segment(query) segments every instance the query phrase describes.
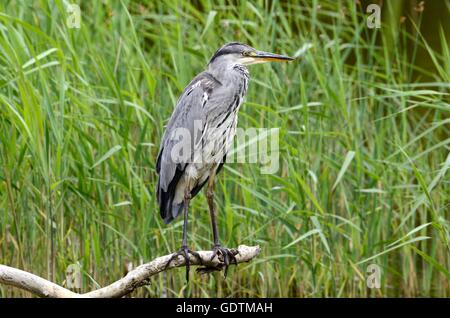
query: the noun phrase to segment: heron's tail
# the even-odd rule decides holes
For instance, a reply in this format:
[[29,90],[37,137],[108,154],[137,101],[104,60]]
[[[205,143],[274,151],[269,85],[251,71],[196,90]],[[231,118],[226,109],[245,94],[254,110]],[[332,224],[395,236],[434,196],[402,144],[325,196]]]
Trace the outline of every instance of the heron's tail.
[[161,216],[166,224],[170,223],[172,221],[182,212],[184,207],[184,203],[182,202],[179,204],[174,204],[173,202],[170,208],[171,209],[166,209],[164,212],[164,217],[162,213],[161,212]]
[[160,209],[160,215],[166,224],[170,223],[174,219],[180,214],[184,206],[183,202],[177,203],[173,202],[175,194],[173,187],[169,187],[168,191],[165,191],[161,188],[159,180],[158,182],[157,187],[157,198]]

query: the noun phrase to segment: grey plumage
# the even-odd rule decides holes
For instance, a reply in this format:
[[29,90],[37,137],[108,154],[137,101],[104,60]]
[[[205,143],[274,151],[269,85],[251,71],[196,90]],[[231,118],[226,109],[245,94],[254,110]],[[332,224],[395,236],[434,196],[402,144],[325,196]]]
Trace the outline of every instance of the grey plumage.
[[177,103],[163,135],[157,160],[156,169],[159,176],[156,192],[161,216],[165,223],[169,223],[183,211],[184,216],[182,248],[179,252],[172,255],[166,266],[179,255],[185,258],[187,267],[186,276],[187,281],[189,277],[189,253],[199,257],[197,253],[188,249],[187,242],[188,209],[190,200],[208,183],[208,189],[206,194],[211,220],[214,240],[213,257],[220,254],[225,265],[225,277],[230,261],[236,260],[232,250],[220,246],[214,203],[214,178],[221,168],[229,151],[236,132],[237,120],[237,114],[246,94],[249,78],[249,74],[246,65],[274,61],[288,61],[293,59],[280,55],[258,51],[247,45],[234,42],[225,45],[216,51],[209,63],[207,69],[195,77],[184,90]]
[[[195,77],[185,89],[178,101],[173,113],[166,128],[161,144],[157,162],[157,171],[159,178],[157,192],[161,216],[167,224],[183,211],[183,195],[189,180],[189,185],[192,197],[196,195],[207,180],[212,169],[219,169],[230,146],[236,130],[238,111],[247,90],[249,75],[245,66],[237,64],[230,68],[227,60],[220,61],[216,53],[212,60],[214,68],[210,62],[208,69]],[[189,153],[186,157],[190,159],[183,162],[175,162],[172,157],[172,150],[175,144],[179,143],[178,139],[172,138],[171,133],[182,127],[188,131],[191,139]],[[225,48],[240,46],[244,48],[250,47],[240,44],[228,44]],[[195,136],[200,136],[201,140],[195,140]],[[195,157],[201,155],[201,162]],[[200,142],[200,147],[194,146]],[[197,127],[194,126],[197,120]]]

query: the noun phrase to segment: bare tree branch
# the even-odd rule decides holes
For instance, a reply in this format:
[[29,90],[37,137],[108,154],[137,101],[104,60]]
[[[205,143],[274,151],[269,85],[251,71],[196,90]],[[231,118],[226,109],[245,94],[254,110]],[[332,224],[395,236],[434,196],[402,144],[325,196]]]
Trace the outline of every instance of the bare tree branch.
[[[165,269],[165,265],[172,255],[166,255],[157,258],[150,262],[139,266],[127,273],[127,275],[108,286],[83,294],[76,293],[31,273],[0,264],[0,284],[4,284],[16,287],[30,292],[40,297],[59,298],[90,297],[88,298],[102,298],[121,297],[131,292],[137,288],[149,284],[149,278],[167,269],[185,266],[185,262],[184,258],[180,256],[176,259]],[[208,272],[210,268],[222,269],[224,265],[223,262],[216,257],[211,261],[212,251],[198,251],[201,261],[194,256],[190,255],[190,264],[193,266],[205,266],[199,270],[203,272]],[[241,245],[235,250],[237,263],[249,262],[261,252],[259,246],[252,247]]]
[[0,283],[13,286],[22,289],[26,290],[36,295],[41,297],[62,298],[69,298],[76,297],[79,295],[71,291],[49,281],[33,274],[14,268],[3,265],[0,265]]

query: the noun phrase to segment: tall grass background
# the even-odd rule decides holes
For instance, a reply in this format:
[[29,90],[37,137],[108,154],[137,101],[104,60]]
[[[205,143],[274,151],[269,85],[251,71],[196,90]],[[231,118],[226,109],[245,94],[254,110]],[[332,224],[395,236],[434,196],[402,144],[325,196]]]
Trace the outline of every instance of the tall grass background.
[[[161,135],[178,97],[191,78],[203,69],[216,49],[228,41],[242,41],[262,50],[298,56],[294,63],[252,66],[249,93],[239,116],[239,127],[280,128],[280,170],[274,174],[261,174],[258,164],[228,164],[218,179],[216,201],[219,213],[219,232],[225,246],[260,245],[263,253],[251,263],[231,268],[227,280],[219,273],[204,277],[191,274],[191,283],[186,285],[183,270],[173,270],[150,279],[152,284],[133,292],[131,296],[254,297],[437,297],[450,296],[449,219],[449,89],[450,85],[449,2],[437,1],[373,1],[382,5],[382,24],[380,30],[366,27],[368,1],[214,1],[80,1],[81,29],[68,27],[67,1],[5,1],[0,3],[0,263],[17,267],[66,285],[66,269],[73,263],[81,267],[80,292],[86,292],[119,279],[131,262],[134,266],[177,250],[181,244],[182,219],[165,226],[160,218],[154,192],[156,179],[155,163]],[[193,200],[190,213],[189,244],[194,250],[209,249],[212,244],[209,216],[203,193]],[[377,264],[381,270],[381,288],[367,288],[368,265]],[[0,285],[0,297],[31,296],[27,293]]]

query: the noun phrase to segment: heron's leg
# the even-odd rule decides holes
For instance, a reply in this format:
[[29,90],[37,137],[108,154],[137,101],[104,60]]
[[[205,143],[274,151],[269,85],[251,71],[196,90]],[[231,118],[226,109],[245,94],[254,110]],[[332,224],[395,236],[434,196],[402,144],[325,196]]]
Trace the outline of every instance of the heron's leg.
[[215,168],[214,172],[210,174],[208,184],[207,190],[206,194],[210,213],[214,241],[213,254],[211,258],[211,262],[216,256],[222,257],[225,267],[224,275],[227,276],[227,272],[229,264],[234,262],[237,266],[237,261],[235,256],[237,253],[236,251],[226,248],[222,247],[219,239],[218,232],[216,216],[216,212],[214,204],[214,190]]
[[209,210],[211,219],[212,228],[213,234],[214,246],[218,246],[220,245],[220,241],[219,241],[217,224],[216,217],[216,212],[214,204],[214,176],[210,176],[209,183],[208,181],[207,193],[206,193]]
[[193,255],[199,259],[200,263],[202,263],[202,259],[198,253],[189,249],[188,250],[187,241],[188,215],[189,207],[191,196],[188,186],[184,196],[184,205],[183,212],[184,216],[183,229],[183,233],[182,246],[180,250],[172,255],[168,262],[166,263],[165,268],[167,268],[174,259],[178,258],[178,256],[182,256],[185,260],[186,268],[186,281],[189,282],[190,261],[189,254]]
[[190,192],[186,191],[184,195],[184,209],[183,213],[184,217],[183,228],[183,232],[182,247],[186,247],[187,249],[187,238],[188,218],[188,214],[190,201],[191,197]]

